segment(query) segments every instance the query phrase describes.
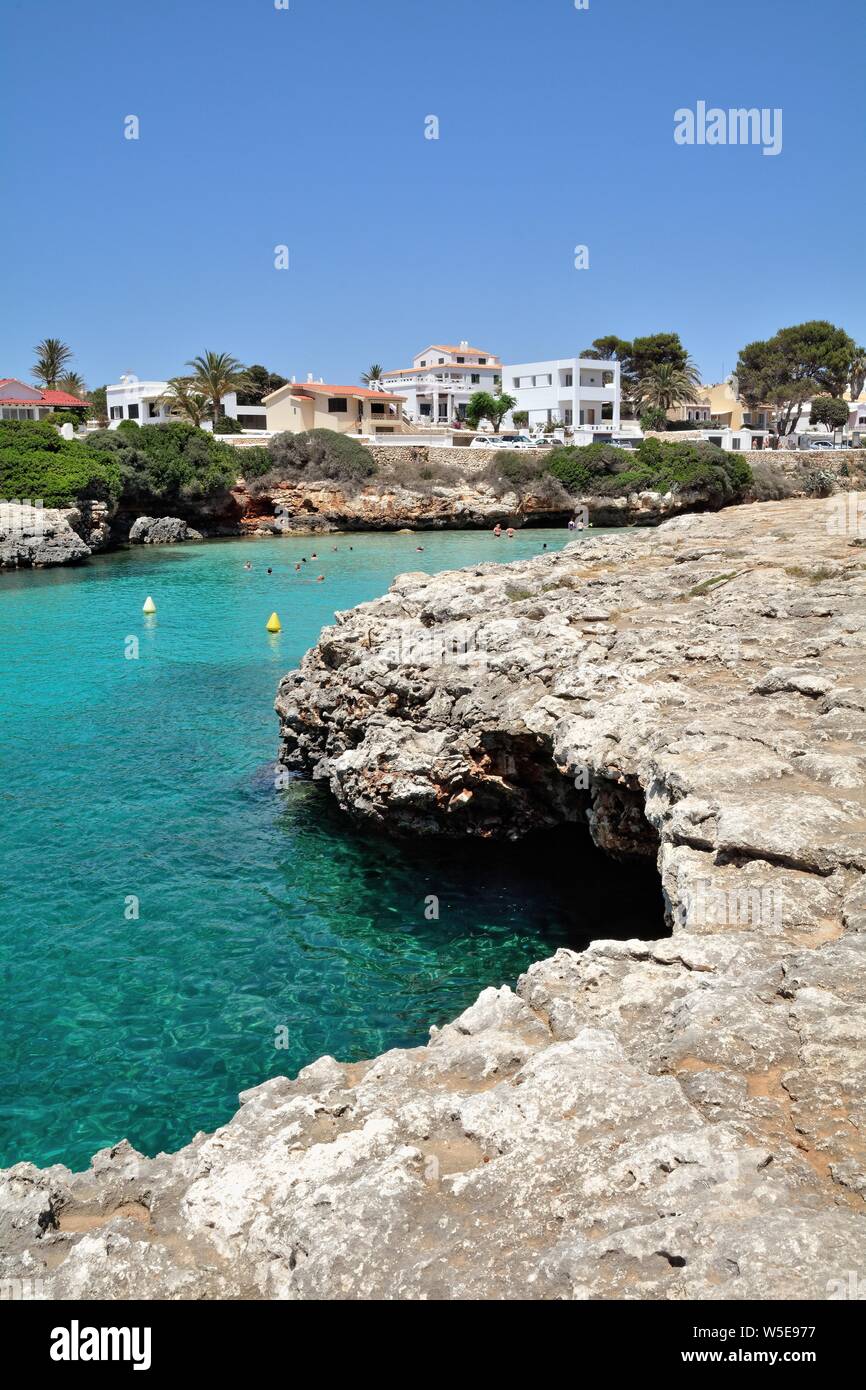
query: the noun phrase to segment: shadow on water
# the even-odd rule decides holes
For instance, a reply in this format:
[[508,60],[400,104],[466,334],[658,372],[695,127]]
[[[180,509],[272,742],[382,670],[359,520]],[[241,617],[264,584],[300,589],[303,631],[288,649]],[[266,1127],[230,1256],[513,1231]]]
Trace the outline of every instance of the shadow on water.
[[[317,884],[318,906],[333,928],[325,940],[310,934],[307,921],[295,944],[300,952],[319,952],[323,974],[332,975],[338,955],[354,976],[363,961],[364,992],[391,1013],[391,1030],[407,1031],[421,1042],[430,1022],[442,1023],[473,1001],[482,985],[513,984],[528,965],[564,947],[582,951],[594,938],[653,939],[668,935],[662,894],[654,859],[617,862],[594,846],[586,829],[572,825],[534,834],[514,844],[484,840],[394,839],[360,829],[338,810],[323,787],[298,781],[287,791],[279,825],[292,852],[283,869],[286,891],[295,900],[300,876]],[[346,896],[341,909],[329,897],[331,883]]]

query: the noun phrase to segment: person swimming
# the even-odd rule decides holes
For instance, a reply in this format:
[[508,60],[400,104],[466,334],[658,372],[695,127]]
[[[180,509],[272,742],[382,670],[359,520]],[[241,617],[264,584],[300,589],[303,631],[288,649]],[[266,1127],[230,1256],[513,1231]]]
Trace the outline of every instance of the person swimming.
[[273,573],[273,571],[271,567],[268,567],[267,572],[269,575]]
[[493,532],[494,536],[498,538],[501,537],[502,531],[501,525],[497,524],[494,528]]
[[315,582],[322,582],[325,580],[325,576],[322,574],[317,577],[317,581]]
[[252,568],[251,564],[248,560],[244,565],[244,569],[248,571]]
[[296,572],[301,570],[301,566],[300,562],[296,562],[294,568]]
[[509,527],[506,532],[506,533],[508,539],[513,539],[515,533],[513,528]]

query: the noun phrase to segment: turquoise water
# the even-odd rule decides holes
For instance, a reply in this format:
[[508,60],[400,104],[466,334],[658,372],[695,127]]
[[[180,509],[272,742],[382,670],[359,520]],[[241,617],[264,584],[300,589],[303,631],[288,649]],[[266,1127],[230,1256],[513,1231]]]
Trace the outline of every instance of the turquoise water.
[[[553,844],[503,852],[492,847],[401,846],[354,831],[320,788],[298,781],[279,793],[273,786],[278,727],[272,707],[276,686],[338,610],[383,593],[396,573],[534,554],[572,539],[566,531],[530,531],[507,543],[482,532],[446,533],[415,536],[363,535],[136,549],[94,559],[82,568],[0,576],[0,698],[3,712],[0,955],[5,1000],[0,1055],[0,1164],[25,1159],[85,1166],[94,1150],[125,1137],[147,1154],[176,1147],[233,1115],[238,1091],[329,1052],[346,1061],[425,1041],[428,1025],[454,1016],[487,984],[512,983],[529,962],[590,935],[640,932],[645,908],[601,859],[593,892],[575,891],[573,845],[563,859]],[[440,896],[440,920],[424,920],[425,895]],[[282,616],[283,633],[269,637],[264,626],[272,609]],[[320,556],[297,577],[293,563],[315,550]],[[140,613],[148,593],[158,605],[155,620]],[[139,659],[124,657],[129,637],[139,638]]]

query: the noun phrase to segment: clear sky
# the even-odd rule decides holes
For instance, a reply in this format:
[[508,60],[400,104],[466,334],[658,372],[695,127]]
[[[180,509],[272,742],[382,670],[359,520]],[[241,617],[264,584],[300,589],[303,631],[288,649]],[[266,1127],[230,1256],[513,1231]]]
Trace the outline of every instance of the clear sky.
[[[0,54],[0,126],[4,171],[0,375],[29,376],[35,342],[48,335],[66,340],[89,386],[116,380],[124,369],[156,379],[177,373],[192,355],[213,348],[284,373],[349,383],[374,361],[394,369],[430,343],[467,340],[512,362],[576,354],[598,335],[677,330],[708,382],[733,369],[739,346],[789,323],[827,317],[866,342],[863,0],[590,0],[586,11],[569,0],[290,0],[283,11],[270,0],[6,0]],[[678,146],[673,139],[675,110],[707,106],[783,109],[783,150],[773,158],[752,146]],[[273,268],[277,245],[289,246],[290,269]],[[575,246],[589,247],[589,270],[574,269]],[[140,139],[123,138],[128,114],[140,119]],[[425,117],[439,119],[439,140],[425,140]]]

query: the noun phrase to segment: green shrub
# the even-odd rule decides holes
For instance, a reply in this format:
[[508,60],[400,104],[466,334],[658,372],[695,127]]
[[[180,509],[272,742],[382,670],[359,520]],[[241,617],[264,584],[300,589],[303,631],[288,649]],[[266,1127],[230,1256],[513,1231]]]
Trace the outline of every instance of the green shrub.
[[213,434],[242,434],[244,428],[237,419],[227,415],[221,417],[214,422],[213,429]]
[[108,452],[115,458],[121,473],[124,503],[139,506],[163,506],[178,502],[197,501],[218,495],[233,486],[241,471],[241,462],[234,448],[187,422],[178,420],[140,427],[134,431],[124,431],[123,425],[116,431],[97,431],[86,438],[86,446],[97,451]]
[[123,419],[118,426],[118,431],[125,433],[137,433],[140,427],[138,421],[131,419]]
[[64,410],[62,411],[55,411],[48,417],[48,422],[58,428],[65,424],[71,424],[77,430],[85,417],[85,411],[78,412],[71,410]]
[[272,459],[268,449],[264,444],[238,450],[237,461],[239,471],[246,481],[258,478],[269,472],[272,467]]
[[668,422],[665,412],[659,408],[654,407],[646,410],[640,417],[640,421],[641,429],[645,431],[654,430],[662,430],[666,429]]
[[376,466],[368,450],[353,437],[325,429],[315,429],[298,434],[286,432],[277,435],[268,443],[273,471],[285,478],[301,476],[316,480],[359,481],[372,476],[376,471]]
[[572,493],[596,493],[609,496],[622,496],[634,491],[649,490],[665,493],[692,490],[700,491],[709,503],[718,504],[742,496],[752,482],[752,471],[747,461],[737,453],[728,453],[704,441],[671,441],[648,438],[641,441],[636,450],[624,450],[611,445],[595,444],[582,448],[567,448],[556,450],[548,458],[548,470]]
[[121,490],[121,472],[114,458],[77,440],[65,440],[49,422],[1,421],[0,426],[0,497],[9,500],[42,500],[47,507],[67,507],[87,500],[115,501]]
[[485,479],[495,487],[521,491],[536,482],[547,472],[546,458],[529,451],[517,451],[504,450],[495,452],[485,471]]

